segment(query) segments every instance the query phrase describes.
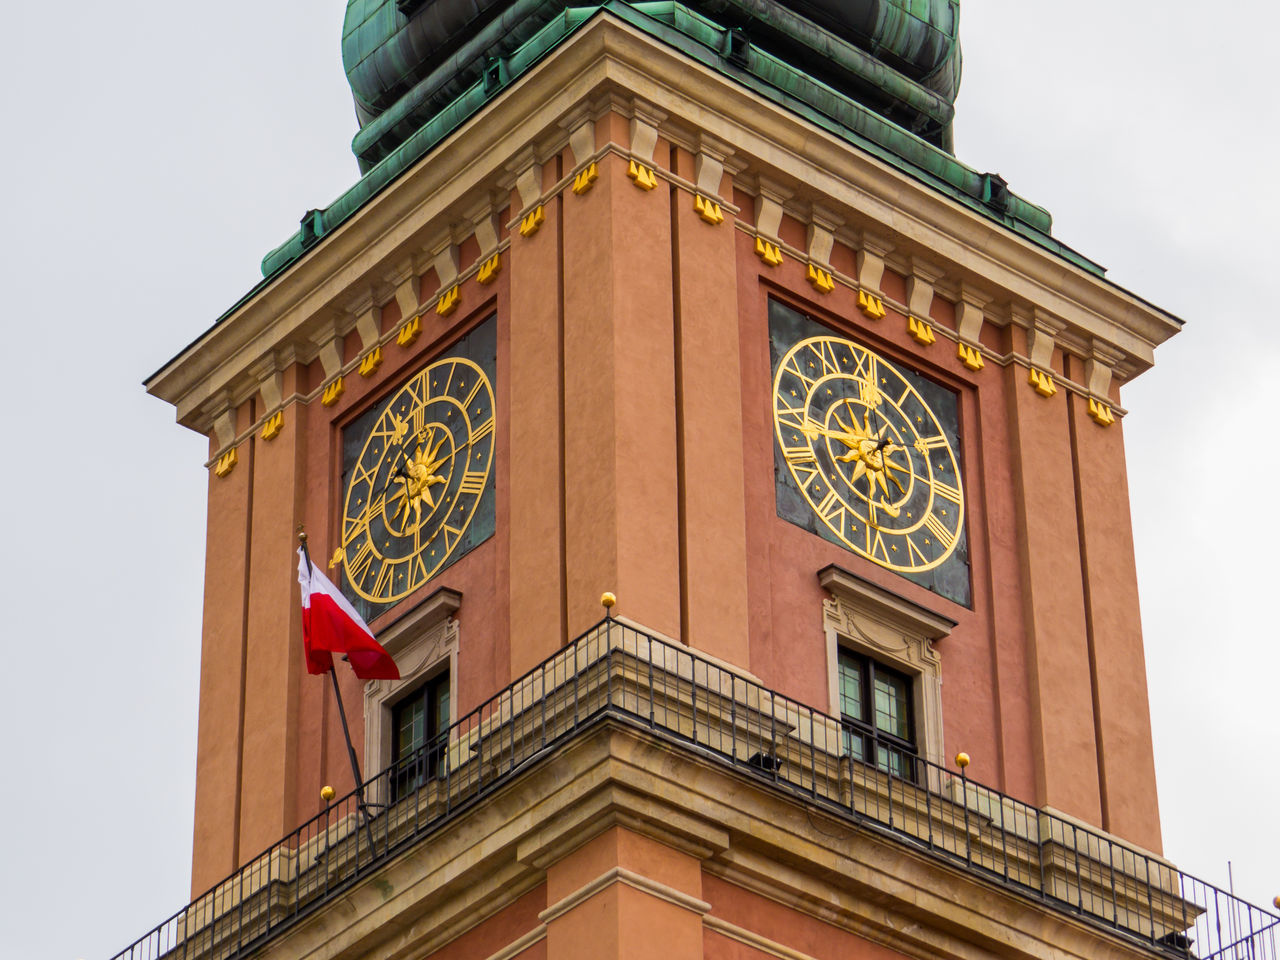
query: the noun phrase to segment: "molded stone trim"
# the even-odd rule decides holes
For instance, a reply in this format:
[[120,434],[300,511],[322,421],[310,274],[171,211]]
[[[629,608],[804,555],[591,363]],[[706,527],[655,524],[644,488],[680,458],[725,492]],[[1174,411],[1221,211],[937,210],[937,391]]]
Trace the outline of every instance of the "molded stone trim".
[[[379,641],[396,662],[401,674],[401,680],[374,680],[365,684],[364,699],[365,746],[364,752],[366,777],[388,766],[392,759],[392,709],[397,701],[446,669],[450,675],[450,725],[456,720],[458,625],[453,615],[461,606],[462,594],[446,587],[441,587],[405,615],[380,631]],[[386,802],[384,797],[370,797],[376,802]]]
[[941,766],[945,763],[941,694],[941,658],[931,642],[949,634],[956,622],[865,580],[833,564],[818,572],[819,583],[833,598],[823,603],[823,620],[827,643],[830,708],[832,715],[839,717],[838,652],[842,646],[881,661],[913,678],[916,744],[925,760]]

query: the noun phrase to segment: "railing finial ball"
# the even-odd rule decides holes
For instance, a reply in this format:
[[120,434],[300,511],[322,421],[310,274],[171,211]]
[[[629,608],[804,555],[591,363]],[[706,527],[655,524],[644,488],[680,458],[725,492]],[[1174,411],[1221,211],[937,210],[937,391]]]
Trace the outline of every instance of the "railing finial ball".
[[956,765],[963,771],[970,764],[970,756],[965,752],[961,751],[956,755],[955,760]]
[[335,790],[331,785],[326,785],[321,788],[320,795],[323,801],[327,804],[331,802],[337,794]]
[[616,605],[617,600],[616,596],[613,592],[607,591],[602,594],[600,603],[607,609],[610,609]]
[[1273,898],[1273,905],[1280,911],[1280,895]]

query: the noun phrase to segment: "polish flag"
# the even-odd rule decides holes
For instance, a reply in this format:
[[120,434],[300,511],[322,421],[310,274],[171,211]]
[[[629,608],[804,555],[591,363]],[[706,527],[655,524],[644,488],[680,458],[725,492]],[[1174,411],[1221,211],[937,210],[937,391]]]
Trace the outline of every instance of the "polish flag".
[[332,668],[332,653],[345,654],[356,676],[362,679],[401,679],[393,659],[376,640],[363,619],[350,603],[319,569],[310,564],[304,551],[300,547],[298,575],[301,591],[303,634],[306,664],[309,674],[323,674]]

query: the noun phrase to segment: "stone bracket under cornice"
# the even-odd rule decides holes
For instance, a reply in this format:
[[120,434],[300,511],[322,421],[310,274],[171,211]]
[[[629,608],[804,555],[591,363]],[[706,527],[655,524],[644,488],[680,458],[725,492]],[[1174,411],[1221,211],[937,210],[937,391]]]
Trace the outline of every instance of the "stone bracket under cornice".
[[[430,268],[421,251],[430,250],[443,295],[469,275],[457,276],[455,223],[474,233],[478,225],[465,216],[510,188],[510,164],[532,147],[538,158],[567,143],[584,169],[613,152],[629,161],[649,151],[658,136],[698,155],[694,183],[655,166],[655,177],[694,195],[721,188],[726,171],[738,185],[768,183],[775,197],[790,192],[783,210],[813,208],[808,247],[793,254],[821,271],[819,282],[845,283],[881,302],[885,262],[927,262],[943,270],[936,289],[973,285],[992,298],[980,308],[985,322],[997,322],[1017,304],[1030,305],[1061,323],[1052,343],[1093,363],[1088,385],[1065,386],[1084,395],[1098,392],[1108,366],[1113,380],[1125,380],[1151,365],[1153,348],[1177,330],[1178,320],[936,191],[790,111],[751,92],[606,13],[594,18],[449,137],[446,143],[400,176],[393,189],[383,190],[148,380],[148,390],[178,407],[179,422],[211,434],[216,397],[247,397],[260,388],[253,367],[272,350],[293,349],[303,361],[323,350],[332,366],[334,337],[325,330],[338,314],[360,334],[363,351],[373,349],[369,310],[352,317],[345,306],[370,288],[379,291],[412,260],[414,271]],[[630,115],[638,142],[596,147],[600,111]],[[934,325],[935,334],[966,344],[989,362],[995,356],[981,347],[974,305],[965,300],[963,334]],[[840,277],[817,261],[832,259],[826,236],[853,246],[857,277]],[[410,305],[407,278],[386,288],[387,299]],[[535,183],[525,176],[520,202],[536,204]],[[450,224],[445,249],[432,245],[443,224]],[[1043,348],[1033,347],[1029,366],[1042,370]],[[737,218],[740,212],[721,197],[718,212]],[[643,102],[621,91],[643,89]],[[1010,354],[1005,362],[1029,362]]]

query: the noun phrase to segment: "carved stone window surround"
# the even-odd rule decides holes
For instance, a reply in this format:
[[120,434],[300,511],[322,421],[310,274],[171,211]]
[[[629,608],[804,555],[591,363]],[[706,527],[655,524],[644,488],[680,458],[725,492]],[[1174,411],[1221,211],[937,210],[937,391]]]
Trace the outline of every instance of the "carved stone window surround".
[[[398,702],[447,669],[449,676],[450,704],[450,724],[456,721],[457,685],[458,621],[452,616],[461,607],[462,593],[446,587],[440,587],[410,611],[379,631],[378,640],[396,662],[401,674],[401,680],[376,680],[366,683],[364,693],[365,749],[365,777],[372,776],[392,763],[393,709]],[[371,797],[374,801],[383,802],[384,797]]]
[[838,653],[841,646],[867,656],[912,677],[914,687],[913,718],[920,755],[931,763],[942,765],[945,759],[942,720],[941,689],[941,658],[932,642],[948,635],[957,623],[833,564],[817,572],[820,585],[831,595],[823,604],[823,622],[826,635],[830,712],[839,717]]

